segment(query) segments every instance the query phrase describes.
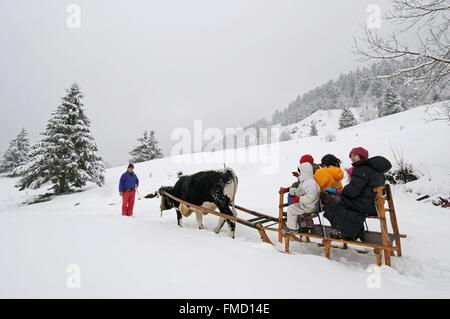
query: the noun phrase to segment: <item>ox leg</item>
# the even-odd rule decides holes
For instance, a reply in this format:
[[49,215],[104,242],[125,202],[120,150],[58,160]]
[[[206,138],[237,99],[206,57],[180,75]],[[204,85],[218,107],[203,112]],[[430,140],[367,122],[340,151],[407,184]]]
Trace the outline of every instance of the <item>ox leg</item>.
[[203,229],[204,228],[202,222],[203,214],[198,212],[196,212],[196,219],[199,229]]
[[215,226],[214,231],[217,235],[219,233],[223,226],[225,222],[225,219],[224,218],[220,218],[218,223],[216,227]]
[[182,222],[182,216],[181,212],[177,209],[176,208],[177,218],[177,223],[179,227],[182,227],[181,220]]
[[[234,216],[232,211],[231,210],[227,204],[226,206],[218,207],[221,213],[232,216]],[[235,238],[235,229],[236,223],[230,220],[226,220],[228,224],[231,231],[231,234],[232,238]],[[218,229],[217,233],[221,231],[220,230],[223,226],[225,222],[225,219],[221,218],[218,225],[216,229]]]
[[[232,231],[232,236],[233,240],[235,238],[235,234],[236,222],[234,222],[228,221],[228,224],[230,228]],[[232,209],[232,213],[234,217],[237,217],[237,213],[236,209],[234,205],[234,203],[231,205]]]

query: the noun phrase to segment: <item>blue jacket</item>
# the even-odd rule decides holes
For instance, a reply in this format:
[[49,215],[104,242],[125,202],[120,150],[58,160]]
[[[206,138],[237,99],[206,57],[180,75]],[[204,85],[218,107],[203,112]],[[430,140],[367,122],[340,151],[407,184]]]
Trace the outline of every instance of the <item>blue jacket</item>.
[[124,173],[123,173],[120,179],[119,186],[119,192],[125,192],[128,188],[128,190],[132,190],[136,188],[139,184],[139,180],[135,173],[129,173],[128,171]]

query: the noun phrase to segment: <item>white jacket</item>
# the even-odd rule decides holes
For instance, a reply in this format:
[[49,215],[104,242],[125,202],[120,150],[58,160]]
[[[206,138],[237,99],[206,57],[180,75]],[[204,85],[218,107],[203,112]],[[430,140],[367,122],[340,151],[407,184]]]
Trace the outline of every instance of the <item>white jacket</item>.
[[299,180],[300,182],[298,188],[291,187],[289,190],[290,195],[295,196],[299,196],[300,200],[298,204],[303,210],[310,213],[318,211],[320,191],[320,188],[314,178],[313,169],[312,165],[307,162],[299,165],[299,169],[300,173]]

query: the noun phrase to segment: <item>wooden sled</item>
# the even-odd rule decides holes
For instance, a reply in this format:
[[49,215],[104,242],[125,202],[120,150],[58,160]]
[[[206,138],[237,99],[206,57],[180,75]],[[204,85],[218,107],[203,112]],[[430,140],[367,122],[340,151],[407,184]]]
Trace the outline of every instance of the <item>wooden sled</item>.
[[[299,242],[309,242],[313,239],[319,240],[318,244],[324,247],[325,251],[325,257],[331,259],[331,247],[348,249],[348,245],[372,249],[376,258],[376,265],[382,266],[382,258],[384,254],[384,263],[391,267],[391,256],[394,256],[394,251],[398,256],[402,256],[401,243],[401,238],[406,238],[406,235],[400,234],[393,201],[390,185],[386,185],[375,188],[376,198],[376,205],[378,216],[369,218],[378,219],[380,223],[380,232],[365,230],[358,241],[330,238],[331,227],[323,225],[321,219],[319,211],[314,217],[318,217],[320,224],[315,224],[311,231],[307,233],[296,232],[298,233],[283,234],[282,228],[286,221],[286,213],[283,209],[288,206],[284,201],[284,195],[286,192],[284,188],[280,188],[279,195],[278,239],[279,243],[285,242],[285,252],[289,254],[290,248],[290,241],[293,240]],[[389,212],[389,220],[393,233],[389,233],[386,215]],[[332,246],[332,243],[338,243],[342,246]],[[385,207],[387,201],[388,207]]]

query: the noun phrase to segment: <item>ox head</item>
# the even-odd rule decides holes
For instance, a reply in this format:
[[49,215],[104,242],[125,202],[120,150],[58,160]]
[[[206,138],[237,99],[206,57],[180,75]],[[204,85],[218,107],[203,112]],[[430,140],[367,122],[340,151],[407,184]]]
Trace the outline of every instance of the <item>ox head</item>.
[[174,187],[168,186],[162,186],[158,191],[158,193],[161,197],[160,209],[162,214],[162,211],[171,209],[175,207],[175,201],[167,196],[164,195],[163,192],[164,191],[170,194],[173,188]]

